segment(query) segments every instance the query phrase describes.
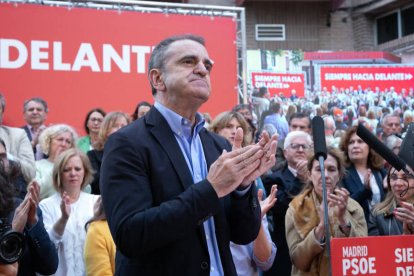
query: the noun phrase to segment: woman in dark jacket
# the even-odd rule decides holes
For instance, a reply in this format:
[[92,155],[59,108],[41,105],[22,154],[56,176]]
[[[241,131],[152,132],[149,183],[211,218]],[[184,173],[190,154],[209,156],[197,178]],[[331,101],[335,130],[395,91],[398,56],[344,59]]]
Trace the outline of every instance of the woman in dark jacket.
[[[35,275],[38,273],[45,275],[50,275],[56,272],[58,265],[58,258],[56,249],[49,237],[43,225],[42,214],[38,206],[40,195],[40,185],[36,182],[32,182],[24,199],[13,198],[14,187],[10,184],[14,181],[15,176],[19,175],[20,169],[17,163],[8,163],[7,160],[0,159],[0,207],[1,227],[11,223],[11,228],[15,231],[22,233],[24,236],[24,245],[23,252],[18,262],[18,266],[17,275]],[[4,148],[0,147],[0,154]],[[12,264],[12,266],[17,266],[17,264]]]
[[99,132],[98,139],[95,149],[87,152],[87,155],[91,163],[93,170],[95,171],[94,178],[91,184],[92,194],[100,195],[99,185],[100,175],[100,170],[102,162],[104,146],[107,140],[110,135],[129,123],[129,119],[128,115],[122,112],[111,112],[106,115],[102,124]]
[[357,126],[354,126],[349,128],[342,139],[339,147],[344,153],[346,160],[347,166],[345,178],[343,180],[343,186],[350,192],[350,196],[360,204],[364,211],[366,220],[368,221],[370,212],[373,206],[383,200],[385,196],[383,185],[383,179],[387,173],[383,168],[384,160],[356,134]]

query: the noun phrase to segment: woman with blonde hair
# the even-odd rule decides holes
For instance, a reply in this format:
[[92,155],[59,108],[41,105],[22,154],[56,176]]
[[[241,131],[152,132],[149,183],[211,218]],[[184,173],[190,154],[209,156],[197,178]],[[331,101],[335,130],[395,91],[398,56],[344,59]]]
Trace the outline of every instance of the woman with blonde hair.
[[243,140],[242,145],[243,147],[252,143],[252,137],[250,131],[249,125],[244,117],[239,112],[228,111],[218,114],[209,126],[209,130],[220,135],[225,137],[232,145],[233,143],[237,128],[243,128]]
[[87,232],[86,236],[84,256],[86,268],[86,275],[91,276],[97,275],[102,276],[107,276],[114,275],[115,269],[115,259],[116,247],[110,232],[103,206],[101,197],[99,197],[94,206],[94,216],[86,223],[85,228]]
[[[277,190],[276,185],[273,185],[271,189],[270,194],[266,199],[262,200],[265,191],[262,183],[260,177],[255,181],[259,190],[258,195],[262,212],[261,211],[262,221],[261,227],[257,237],[254,241],[246,245],[241,245],[230,242],[230,247],[238,276],[239,275],[248,275],[255,276],[259,275],[259,272],[268,270],[272,266],[276,253],[276,245],[272,242],[268,228],[268,222],[266,216],[267,211],[273,207],[276,201],[275,197]],[[230,111],[232,112],[223,112],[216,117],[210,127],[210,130],[222,136],[228,140],[231,145],[233,145],[237,129],[242,128],[244,137],[242,145],[245,146],[251,143],[251,136],[248,123],[241,113]]]
[[106,142],[110,135],[117,131],[121,128],[129,124],[130,120],[128,115],[123,112],[109,112],[105,117],[103,121],[98,135],[98,139],[96,144],[95,149],[87,152],[87,155],[95,172],[93,181],[91,182],[92,194],[100,194],[99,184],[100,176],[100,169],[102,161],[103,155],[104,146]]
[[81,191],[92,179],[92,169],[89,160],[85,154],[79,150],[72,148],[59,155],[53,168],[53,185],[57,193],[50,197],[45,199],[40,202],[40,207],[43,213],[44,224],[51,240],[55,245],[58,251],[59,263],[57,271],[55,275],[85,275],[85,267],[83,257],[86,234],[84,228],[85,223],[93,216],[93,207],[98,197]]
[[36,161],[36,174],[35,179],[40,186],[40,199],[46,198],[52,195],[56,192],[53,187],[52,174],[54,163],[60,153],[70,148],[74,148],[77,135],[75,131],[71,126],[64,124],[57,124],[46,128],[41,134],[39,138],[39,143],[43,153],[49,158]]
[[[307,167],[310,174],[310,178],[301,193],[296,196],[291,202],[287,211],[285,219],[286,228],[285,229],[288,247],[293,266],[291,275],[328,275],[329,256],[327,254],[325,245],[328,242],[325,237],[326,231],[324,221],[324,215],[322,189],[321,168],[319,162],[313,153],[308,159]],[[324,161],[326,182],[330,233],[332,237],[354,237],[367,235],[367,226],[364,217],[364,212],[358,203],[350,197],[348,191],[340,186],[340,183],[345,171],[342,154],[338,149],[329,147],[326,160]]]
[[412,172],[397,171],[395,168],[391,167],[388,172],[387,179],[388,187],[390,188],[385,199],[374,207],[370,215],[368,223],[368,232],[370,236],[377,236],[414,234],[414,177]]

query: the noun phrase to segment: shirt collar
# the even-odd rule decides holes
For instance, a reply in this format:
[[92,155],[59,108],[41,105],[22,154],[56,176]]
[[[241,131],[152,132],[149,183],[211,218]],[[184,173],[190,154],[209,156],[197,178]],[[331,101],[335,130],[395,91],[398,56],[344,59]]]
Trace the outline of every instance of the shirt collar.
[[[192,127],[191,121],[183,117],[177,113],[156,101],[154,104],[154,106],[162,115],[166,120],[168,124],[172,130],[175,134],[180,136],[184,135],[186,137],[191,137],[191,133]],[[193,136],[199,133],[203,128],[205,121],[201,113],[197,112],[195,117],[196,121],[195,130]]]

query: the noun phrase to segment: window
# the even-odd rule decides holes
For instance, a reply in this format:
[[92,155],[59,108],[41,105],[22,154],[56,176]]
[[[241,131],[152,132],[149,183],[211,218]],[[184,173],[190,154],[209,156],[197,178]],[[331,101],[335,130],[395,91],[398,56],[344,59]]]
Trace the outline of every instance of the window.
[[394,13],[377,19],[377,43],[379,44],[399,38],[398,37],[398,13]]
[[410,5],[412,6],[399,9],[391,13],[381,16],[376,19],[376,30],[377,44],[385,43],[386,42],[406,36],[414,33],[414,6]]
[[414,33],[414,6],[409,8],[408,8],[401,11],[401,15],[402,31],[402,36],[404,36],[409,35]]
[[285,25],[283,24],[256,24],[256,40],[259,41],[284,41],[285,39]]

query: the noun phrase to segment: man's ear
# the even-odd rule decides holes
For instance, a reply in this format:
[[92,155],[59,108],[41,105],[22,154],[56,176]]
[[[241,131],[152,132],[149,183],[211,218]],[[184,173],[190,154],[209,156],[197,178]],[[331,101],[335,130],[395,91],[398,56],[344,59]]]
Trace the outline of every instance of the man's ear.
[[163,78],[162,73],[159,69],[152,69],[149,74],[149,79],[153,87],[158,91],[163,91],[165,90],[165,86]]

